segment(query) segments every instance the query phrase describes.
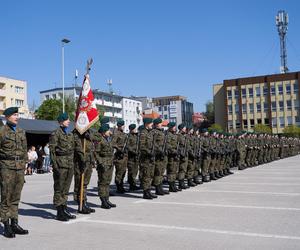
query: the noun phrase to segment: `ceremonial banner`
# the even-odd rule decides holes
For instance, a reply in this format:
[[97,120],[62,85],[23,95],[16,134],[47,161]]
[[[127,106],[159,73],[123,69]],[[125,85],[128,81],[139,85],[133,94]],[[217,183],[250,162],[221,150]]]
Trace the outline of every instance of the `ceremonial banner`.
[[79,97],[76,114],[75,122],[75,126],[79,133],[82,134],[98,121],[99,117],[98,111],[96,107],[96,105],[94,101],[94,98],[90,84],[89,74],[86,74],[84,78],[84,79],[81,92]]

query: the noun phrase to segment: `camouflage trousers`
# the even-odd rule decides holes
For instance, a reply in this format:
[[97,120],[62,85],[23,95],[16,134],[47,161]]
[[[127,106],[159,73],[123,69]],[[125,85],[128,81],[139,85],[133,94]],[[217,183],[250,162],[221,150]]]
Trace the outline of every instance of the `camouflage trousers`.
[[[76,162],[74,165],[74,192],[73,197],[74,195],[74,200],[79,200],[80,191],[81,181],[81,172],[78,164],[80,163]],[[89,185],[92,174],[93,169],[93,165],[91,163],[85,168],[84,173],[83,192],[83,200],[86,201],[87,199],[87,195],[86,197],[87,191],[87,186]]]
[[102,198],[106,198],[109,197],[109,192],[110,184],[112,179],[113,171],[113,166],[111,165],[105,165],[107,166],[102,165],[98,165],[97,169],[98,177],[98,196]]
[[202,176],[205,176],[209,174],[209,169],[211,162],[211,156],[209,154],[205,153],[203,156],[202,165],[201,170],[202,168]]
[[74,170],[72,167],[70,168],[54,168],[53,171],[54,189],[54,193],[53,202],[56,207],[62,205],[67,205],[67,203],[68,195],[73,176]]
[[216,170],[217,161],[218,161],[216,153],[215,155],[214,153],[211,157],[211,159],[209,169],[209,173],[214,173]]
[[116,168],[115,175],[115,183],[118,184],[122,184],[124,181],[124,179],[126,172],[128,157],[126,154],[123,158],[124,159],[116,159],[114,160],[115,170]]
[[179,162],[176,157],[170,156],[168,156],[167,171],[167,175],[169,183],[170,182],[175,182],[175,181],[177,177],[178,172]]
[[166,170],[167,164],[167,157],[162,157],[164,158],[159,158],[155,160],[154,181],[153,179],[153,182],[154,186],[158,186],[158,185],[162,184],[163,178],[163,176]]
[[16,170],[4,168],[0,168],[0,179],[1,199],[0,214],[2,221],[6,221],[10,218],[18,219],[18,208],[20,200],[21,194],[22,189],[24,184],[24,170]]
[[195,159],[191,159],[189,156],[187,167],[186,176],[187,179],[192,179],[194,177],[195,167]]
[[129,155],[127,163],[128,173],[128,183],[131,185],[136,185],[136,179],[138,172],[138,162],[136,158],[137,157],[130,157]]
[[188,162],[188,158],[186,157],[182,158],[181,158],[179,162],[178,176],[178,180],[184,180],[185,177],[187,172]]
[[141,184],[144,191],[150,189],[151,187],[154,176],[155,164],[149,157],[143,156],[145,157],[141,157],[140,162],[140,170],[142,173],[141,180]]
[[200,157],[200,159],[196,159],[195,161],[195,165],[193,177],[196,177],[201,174],[201,170],[202,160]]

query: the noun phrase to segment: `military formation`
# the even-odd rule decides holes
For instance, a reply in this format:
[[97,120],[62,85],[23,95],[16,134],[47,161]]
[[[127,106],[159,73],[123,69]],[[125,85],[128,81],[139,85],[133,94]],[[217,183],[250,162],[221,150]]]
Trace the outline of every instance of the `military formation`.
[[[300,139],[275,135],[250,133],[245,131],[238,134],[219,133],[215,131],[201,130],[181,124],[170,122],[166,128],[162,128],[162,119],[143,118],[143,125],[138,127],[134,124],[129,125],[129,133],[124,132],[125,128],[123,119],[117,122],[117,127],[113,129],[109,127],[109,119],[104,117],[100,121],[100,129],[96,131],[89,129],[82,134],[75,129],[71,132],[69,128],[70,121],[67,113],[61,113],[58,118],[59,127],[52,133],[49,144],[53,169],[54,192],[53,203],[57,211],[57,220],[62,221],[75,220],[76,216],[70,213],[67,206],[68,195],[73,177],[74,179],[74,200],[78,202],[78,212],[82,214],[89,214],[96,211],[87,204],[87,190],[94,168],[96,168],[98,176],[98,195],[101,201],[101,208],[108,209],[117,207],[110,200],[110,185],[115,169],[115,176],[116,192],[120,194],[142,190],[143,194],[142,198],[150,200],[174,192],[178,192],[208,182],[217,180],[225,176],[233,174],[231,168],[236,167],[240,170],[288,157],[293,156],[300,153]],[[7,108],[4,113],[7,121],[6,125],[1,128],[0,137],[0,176],[1,198],[0,216],[4,226],[4,237],[14,238],[16,234],[28,234],[28,231],[18,225],[18,207],[24,182],[24,168],[27,158],[27,145],[25,132],[17,127],[18,119],[18,108]],[[127,190],[125,184],[126,178],[130,188]]]

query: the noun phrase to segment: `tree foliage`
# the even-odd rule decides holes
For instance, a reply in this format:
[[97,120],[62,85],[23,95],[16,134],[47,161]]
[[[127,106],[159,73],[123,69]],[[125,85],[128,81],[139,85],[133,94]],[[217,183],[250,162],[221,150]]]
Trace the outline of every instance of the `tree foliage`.
[[254,132],[259,133],[264,133],[271,134],[272,132],[271,128],[268,126],[264,124],[258,124],[254,126]]
[[206,116],[207,125],[209,126],[215,123],[214,110],[214,105],[212,101],[208,101],[206,104],[206,112],[204,114],[205,118]]
[[298,126],[294,125],[289,125],[291,126],[288,126],[283,129],[283,133],[287,136],[296,137],[300,137],[300,128]]
[[219,132],[223,132],[223,129],[221,125],[217,124],[212,124],[208,129],[209,132],[214,131]]

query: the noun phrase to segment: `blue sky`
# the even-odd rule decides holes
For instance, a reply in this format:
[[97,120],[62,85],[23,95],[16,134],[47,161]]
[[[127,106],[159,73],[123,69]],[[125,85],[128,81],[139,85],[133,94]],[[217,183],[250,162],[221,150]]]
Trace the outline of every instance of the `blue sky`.
[[195,111],[205,111],[205,103],[212,98],[212,84],[221,82],[226,79],[265,74],[278,73],[280,64],[279,39],[275,24],[275,16],[278,10],[283,9],[289,13],[290,21],[288,33],[288,65],[291,71],[300,71],[300,17],[299,13],[300,1],[294,0],[276,0],[252,1],[232,0],[225,1],[177,0],[110,0],[70,1],[57,0],[39,1],[25,0],[27,1],[0,1],[0,30],[1,34],[0,45],[0,75],[26,80],[28,84],[29,104],[39,103],[39,91],[61,86],[61,39],[65,37],[72,41],[65,47],[65,81],[67,86],[73,84],[75,68],[79,70],[79,82],[82,82],[86,60],[92,56],[94,60],[91,75],[92,87],[107,91],[106,78],[113,78],[113,87],[116,92],[126,96],[135,95],[159,96],[168,95],[183,95],[193,102]]

